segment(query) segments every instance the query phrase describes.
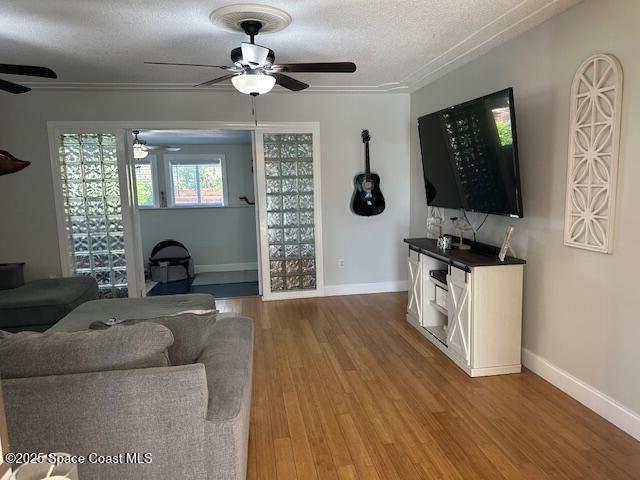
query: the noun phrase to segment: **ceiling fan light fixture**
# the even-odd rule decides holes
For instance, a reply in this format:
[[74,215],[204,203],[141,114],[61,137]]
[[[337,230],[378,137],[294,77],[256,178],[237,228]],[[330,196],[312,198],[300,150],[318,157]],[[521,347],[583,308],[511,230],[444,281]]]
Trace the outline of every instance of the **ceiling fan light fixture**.
[[143,159],[147,157],[149,153],[145,147],[145,142],[138,139],[139,130],[133,130],[134,137],[133,148],[133,153],[134,159]]
[[277,80],[273,76],[259,72],[246,72],[242,74],[234,76],[231,80],[234,86],[239,92],[254,96],[267,93],[272,90]]
[[144,147],[143,144],[139,143],[134,143],[133,148],[134,159],[143,159],[147,157],[149,153]]

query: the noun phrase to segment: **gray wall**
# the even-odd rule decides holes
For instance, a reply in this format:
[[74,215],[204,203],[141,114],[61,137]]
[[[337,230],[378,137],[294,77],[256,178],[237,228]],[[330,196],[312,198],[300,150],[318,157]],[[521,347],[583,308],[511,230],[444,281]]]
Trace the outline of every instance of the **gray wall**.
[[[409,228],[409,94],[300,94],[275,92],[256,100],[259,121],[283,122],[290,121],[319,121],[321,130],[323,232],[325,281],[326,285],[398,281],[406,281],[405,252],[401,242]],[[1,97],[0,146],[33,164],[17,174],[0,177],[0,253],[4,259],[19,259],[27,262],[26,278],[44,277],[61,273],[59,259],[46,122],[50,120],[85,121],[149,120],[154,121],[251,121],[250,97],[237,93],[218,93],[194,90],[185,92],[99,91],[36,91],[20,96],[5,95]],[[360,130],[368,127],[372,134],[372,166],[382,176],[382,188],[387,200],[387,209],[381,216],[372,218],[355,217],[349,210],[353,175],[364,168]],[[338,259],[345,259],[345,268],[338,268]]]
[[188,248],[196,266],[205,266],[242,263],[257,263],[257,245],[255,215],[254,207],[237,207],[203,208],[195,208],[189,209],[179,208],[144,210],[140,216],[144,258],[146,263],[153,247],[160,241],[168,239],[178,240]]
[[[416,119],[423,114],[510,86],[514,86],[524,197],[524,220],[512,220],[491,216],[479,235],[480,240],[499,245],[507,223],[516,225],[514,241],[517,254],[529,260],[525,271],[524,347],[640,413],[640,384],[637,373],[640,362],[640,299],[637,277],[639,267],[638,244],[640,225],[637,209],[640,204],[640,164],[637,160],[640,143],[636,130],[640,120],[640,65],[638,61],[640,5],[636,0],[588,0],[436,81],[411,96],[412,139],[411,184],[411,228],[414,235],[425,234],[426,209]],[[579,65],[591,54],[600,51],[613,53],[621,60],[625,75],[621,152],[621,170],[618,196],[614,255],[606,255],[565,247],[563,240],[566,169],[568,151],[569,97],[572,78]],[[476,224],[483,217],[475,215],[471,220]]]
[[164,169],[165,155],[194,154],[225,154],[226,177],[229,206],[212,208],[184,208],[140,209],[141,234],[145,261],[149,258],[150,253],[155,244],[168,238],[175,239],[185,244],[197,266],[257,262],[257,246],[255,210],[239,200],[239,196],[246,196],[253,201],[254,197],[253,175],[251,170],[252,152],[252,145],[177,145],[181,147],[179,154],[156,152],[159,179],[164,180]]

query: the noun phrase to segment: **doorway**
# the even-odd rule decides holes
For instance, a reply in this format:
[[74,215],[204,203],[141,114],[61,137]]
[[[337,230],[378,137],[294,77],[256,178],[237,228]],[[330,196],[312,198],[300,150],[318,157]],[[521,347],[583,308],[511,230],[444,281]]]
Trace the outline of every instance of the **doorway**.
[[222,298],[260,295],[260,282],[258,268],[258,239],[256,226],[253,139],[251,130],[206,130],[154,129],[150,130],[133,130],[133,168],[139,223],[139,232],[144,262],[146,296],[155,296],[190,293],[206,293]]
[[[230,271],[228,263],[202,263],[194,258],[192,270],[186,274],[193,279],[200,273],[237,272],[258,270],[258,292],[264,301],[321,296],[324,288],[323,267],[320,156],[320,131],[318,123],[308,122],[262,124],[190,121],[156,122],[86,122],[48,122],[49,140],[62,270],[64,276],[89,275],[96,277],[104,296],[142,297],[152,290],[145,282],[145,269],[150,277],[149,260],[153,246],[143,247],[142,217],[163,209],[175,211],[180,220],[188,218],[188,209],[179,203],[218,202],[219,206],[206,205],[191,209],[194,213],[230,211],[232,201],[248,203],[242,208],[251,212],[255,227],[252,237],[255,241],[256,262],[237,262]],[[147,149],[147,155],[134,157],[134,130],[138,129],[140,135],[189,133],[207,135],[221,130],[231,134],[241,130],[245,138],[251,138],[251,180],[254,196],[235,194],[228,188],[216,193],[209,191],[207,178],[213,174],[225,177],[229,166],[210,153],[203,154],[213,166],[201,166],[198,158],[179,161],[185,152],[171,139],[151,138]],[[163,234],[162,238],[183,243],[191,258],[197,249],[168,236],[172,232],[164,222],[156,219],[151,224]],[[184,177],[191,182],[191,188],[174,188],[167,179]],[[178,230],[184,240],[198,222],[193,222]],[[243,232],[235,231],[232,247],[246,237]],[[204,285],[220,285],[212,276],[201,278]],[[223,278],[225,283],[240,282],[235,273],[233,279]],[[186,260],[181,268],[192,268]],[[161,155],[166,157],[162,163],[156,159]],[[190,282],[188,288],[201,287]],[[138,198],[138,178],[141,192]],[[229,296],[223,292],[218,298]]]

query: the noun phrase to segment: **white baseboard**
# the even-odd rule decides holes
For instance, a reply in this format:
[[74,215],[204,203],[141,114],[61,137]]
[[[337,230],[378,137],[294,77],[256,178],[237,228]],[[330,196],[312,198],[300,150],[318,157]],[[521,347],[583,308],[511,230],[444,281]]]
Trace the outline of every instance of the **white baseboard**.
[[245,270],[257,270],[258,268],[257,262],[250,262],[248,263],[236,263],[224,264],[202,265],[195,265],[194,269],[195,273],[210,272],[242,271]]
[[527,349],[522,348],[523,365],[587,407],[636,439],[640,441],[640,415],[626,407],[607,395]]
[[392,292],[407,291],[408,289],[408,281],[391,281],[389,282],[368,283],[356,284],[325,285],[324,290],[324,296],[350,295]]

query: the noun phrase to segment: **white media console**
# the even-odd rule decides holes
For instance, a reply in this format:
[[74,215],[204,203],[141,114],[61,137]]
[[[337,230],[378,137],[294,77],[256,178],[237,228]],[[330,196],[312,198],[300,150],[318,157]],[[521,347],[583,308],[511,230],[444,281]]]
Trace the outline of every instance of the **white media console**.
[[409,290],[407,320],[420,332],[468,374],[473,377],[521,372],[522,297],[524,260],[508,256],[502,263],[498,258],[498,248],[473,242],[471,250],[449,250],[445,252],[437,248],[436,241],[424,238],[404,240],[408,244]]

